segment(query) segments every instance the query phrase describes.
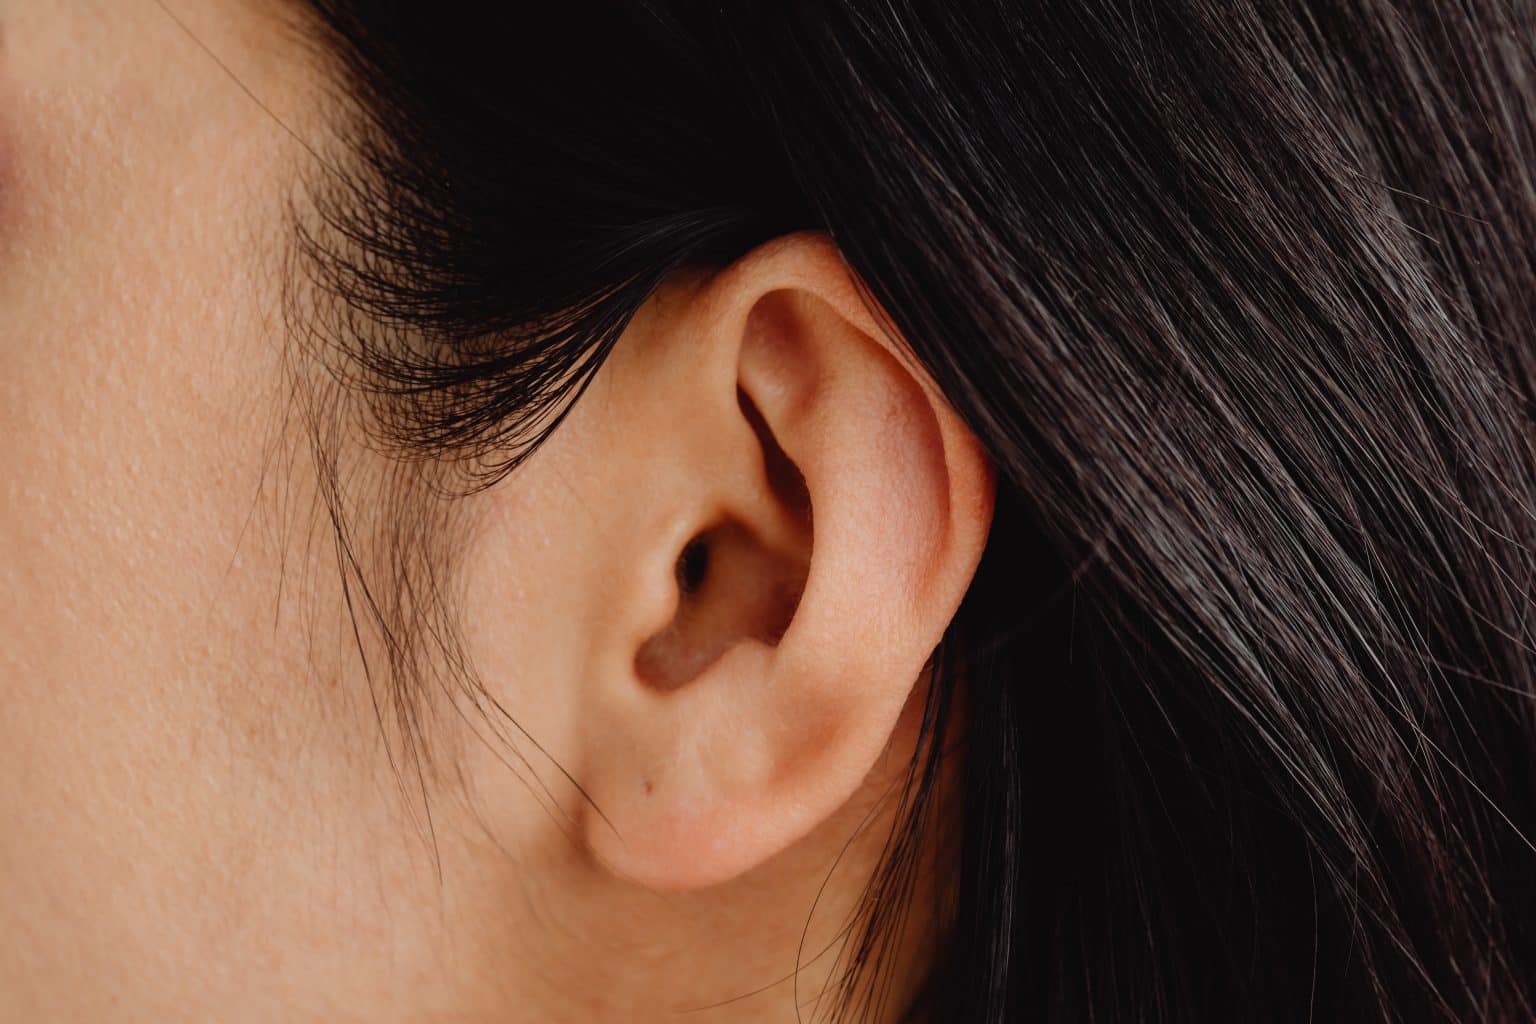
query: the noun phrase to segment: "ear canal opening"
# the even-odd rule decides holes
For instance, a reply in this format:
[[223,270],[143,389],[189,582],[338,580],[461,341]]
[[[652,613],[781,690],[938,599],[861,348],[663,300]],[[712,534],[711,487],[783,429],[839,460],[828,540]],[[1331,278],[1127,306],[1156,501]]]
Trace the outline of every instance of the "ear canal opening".
[[679,600],[671,622],[642,645],[636,656],[635,669],[642,682],[661,690],[674,690],[695,679],[736,643],[751,639],[775,646],[785,633],[798,607],[807,579],[812,538],[810,497],[802,474],[783,451],[747,394],[739,392],[739,403],[759,442],[770,489],[791,529],[770,542],[742,522],[730,518],[701,531],[685,544],[674,566]]
[[684,548],[677,561],[676,574],[680,593],[685,596],[695,593],[703,583],[708,571],[709,555],[709,548],[702,534],[690,541]]

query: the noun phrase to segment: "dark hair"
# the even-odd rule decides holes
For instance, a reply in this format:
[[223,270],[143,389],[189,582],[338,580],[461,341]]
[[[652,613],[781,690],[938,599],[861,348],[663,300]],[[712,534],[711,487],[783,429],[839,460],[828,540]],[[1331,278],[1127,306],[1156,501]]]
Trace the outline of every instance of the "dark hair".
[[[345,179],[326,178],[304,252],[338,307],[344,379],[364,385],[376,439],[411,464],[464,467],[469,487],[498,479],[549,434],[645,298],[679,267],[719,265],[779,232],[824,229],[996,461],[1000,502],[984,562],[940,650],[926,728],[932,738],[958,729],[962,807],[935,808],[938,742],[924,744],[861,931],[848,942],[838,1017],[851,1020],[879,1006],[921,836],[957,828],[954,899],[916,1015],[949,1021],[1532,1020],[1536,964],[1536,664],[1531,651],[1536,571],[1536,6],[1525,0],[1186,0],[1036,4],[870,0],[724,4],[679,0],[543,5],[536,20],[495,5],[312,0],[355,116]],[[370,597],[374,626],[404,651],[413,615]],[[402,655],[389,685],[407,720],[413,660]]]

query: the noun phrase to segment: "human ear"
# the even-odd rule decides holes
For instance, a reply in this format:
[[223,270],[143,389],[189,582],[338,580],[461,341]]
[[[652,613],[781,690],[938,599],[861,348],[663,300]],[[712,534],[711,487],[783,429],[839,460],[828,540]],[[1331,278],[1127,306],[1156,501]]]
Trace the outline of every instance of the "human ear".
[[606,559],[604,612],[586,625],[590,656],[581,698],[580,782],[600,814],[586,816],[582,830],[594,855],[614,872],[659,889],[694,888],[729,880],[774,856],[831,816],[857,791],[886,747],[907,699],[962,598],[981,555],[992,513],[992,475],[980,446],[912,358],[871,313],[827,237],[808,233],[776,238],[718,272],[657,294],[620,339],[594,397],[614,445],[597,469],[611,504],[605,540],[588,554]]

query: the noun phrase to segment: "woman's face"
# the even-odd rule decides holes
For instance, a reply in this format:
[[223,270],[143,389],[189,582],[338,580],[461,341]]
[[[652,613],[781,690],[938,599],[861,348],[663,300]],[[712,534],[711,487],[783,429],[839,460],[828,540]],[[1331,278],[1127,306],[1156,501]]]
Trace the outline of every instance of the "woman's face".
[[[454,643],[425,644],[407,695],[376,620],[398,622],[400,529],[392,515],[402,469],[365,443],[348,413],[358,401],[317,369],[317,294],[299,285],[294,228],[315,175],[345,154],[324,56],[294,9],[236,1],[0,3],[0,432],[7,444],[0,536],[0,1015],[10,1019],[645,1019],[761,991],[704,1017],[784,1019],[804,927],[816,951],[835,938],[883,835],[848,852],[814,915],[810,909],[841,847],[900,773],[913,743],[912,684],[978,557],[989,498],[982,464],[923,382],[885,351],[850,304],[840,268],[815,241],[791,241],[728,274],[687,278],[646,304],[586,398],[536,458],[487,492],[452,501],[455,555],[432,578],[435,623],[452,623]],[[937,452],[897,471],[855,453],[861,421],[817,410],[847,379],[888,445],[911,423],[911,450]],[[836,582],[851,574],[872,602],[899,570],[897,611],[843,632],[833,610],[852,607]],[[853,529],[865,479],[897,513]],[[800,469],[763,477],[768,432]],[[859,548],[878,541],[935,553],[920,564]],[[443,662],[450,647],[472,664],[478,699],[452,689],[469,674]],[[675,576],[681,548],[697,534],[710,550]],[[804,967],[799,994],[831,968],[829,955]],[[806,504],[832,566],[819,576]],[[933,614],[913,619],[916,594],[935,595]],[[880,651],[849,670],[844,649]],[[742,418],[748,393],[763,406],[756,421]],[[858,677],[858,694],[826,689]]]

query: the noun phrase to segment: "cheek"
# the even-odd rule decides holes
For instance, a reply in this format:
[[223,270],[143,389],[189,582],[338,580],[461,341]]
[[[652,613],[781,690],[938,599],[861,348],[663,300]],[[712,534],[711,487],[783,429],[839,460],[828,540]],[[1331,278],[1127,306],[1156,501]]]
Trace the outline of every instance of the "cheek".
[[15,167],[17,157],[14,139],[15,117],[19,101],[19,87],[12,72],[11,31],[3,15],[0,15],[0,253],[4,250],[5,240],[14,217]]
[[[249,101],[186,86],[207,76],[174,63],[176,54],[117,26],[86,27],[55,48],[30,21],[55,5],[0,4],[22,16],[0,25],[0,459],[0,821],[0,933],[21,919],[48,930],[79,959],[148,956],[177,940],[207,950],[196,931],[211,905],[240,898],[231,867],[250,846],[239,833],[259,826],[253,807],[293,805],[261,796],[260,759],[283,766],[278,747],[314,743],[272,712],[305,684],[302,631],[273,620],[282,568],[269,507],[284,467],[269,461],[283,382],[267,313],[279,305],[263,263],[277,254],[254,240],[280,224],[289,183],[251,151]],[[125,73],[121,53],[170,53],[166,61],[140,59]]]
[[[2,73],[0,73],[0,253],[8,247],[4,237],[11,231],[12,223],[16,217],[14,195],[16,190],[15,179],[15,168],[16,154],[6,110],[10,101]],[[0,61],[3,61],[3,36],[0,36]]]

